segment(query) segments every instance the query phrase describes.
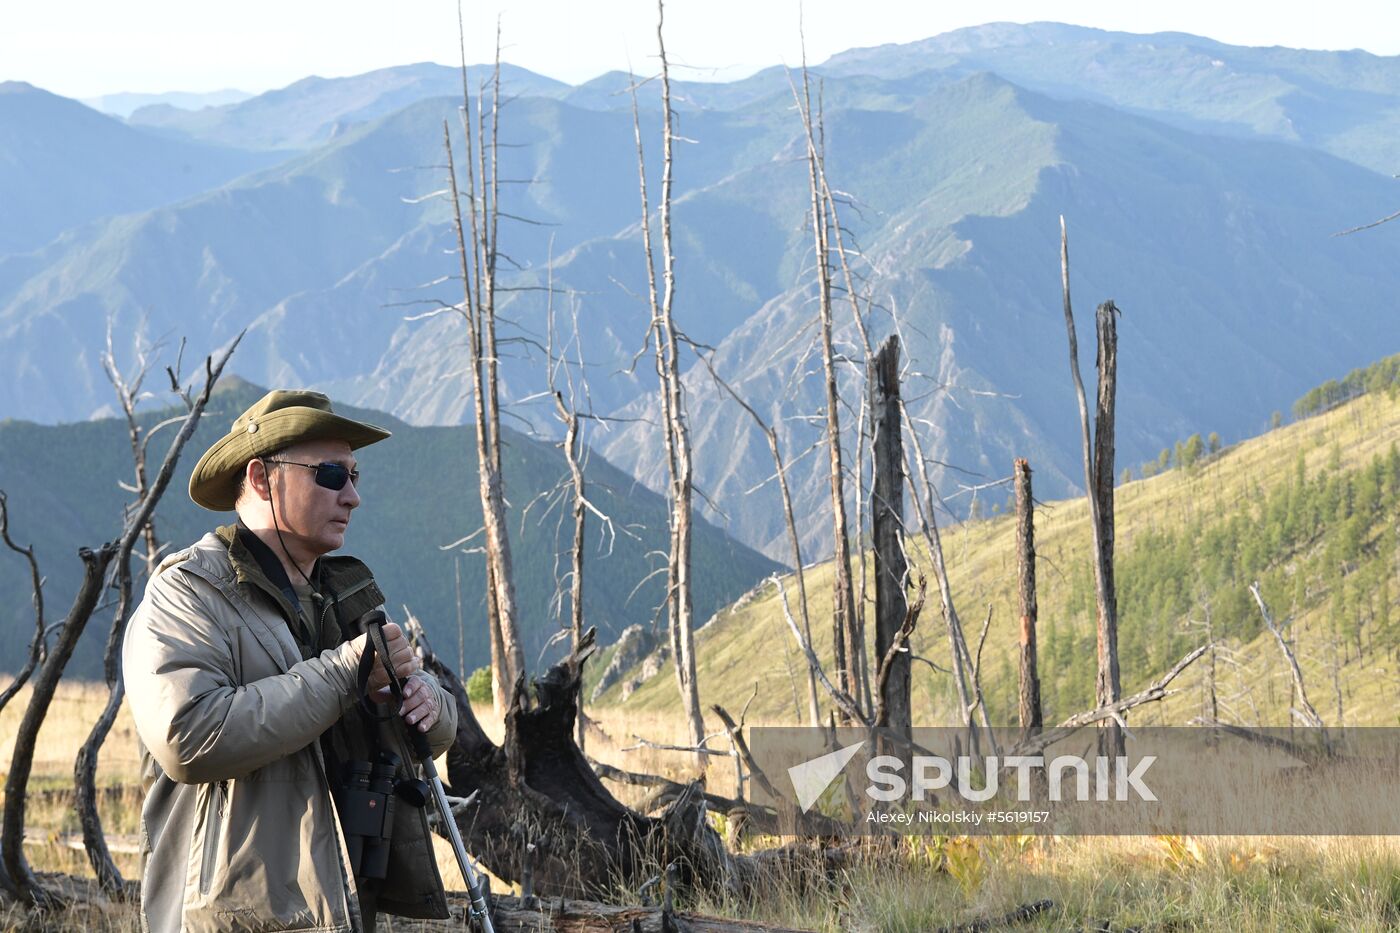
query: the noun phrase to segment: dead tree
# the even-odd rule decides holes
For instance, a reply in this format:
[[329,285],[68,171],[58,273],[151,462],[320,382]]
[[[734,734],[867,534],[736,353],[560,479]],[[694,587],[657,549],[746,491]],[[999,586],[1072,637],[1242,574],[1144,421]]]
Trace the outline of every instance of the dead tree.
[[[583,460],[580,455],[583,421],[597,417],[589,411],[580,411],[574,378],[569,368],[567,344],[555,355],[552,258],[548,286],[549,305],[547,315],[548,337],[547,345],[548,387],[555,403],[557,416],[566,429],[561,445],[569,470],[568,488],[571,492],[572,542],[570,553],[569,589],[570,609],[568,629],[572,651],[578,652],[585,631],[583,607],[584,581],[584,546],[587,515],[591,510],[602,522],[609,535],[615,537],[612,520],[588,499]],[[588,390],[579,338],[577,317],[574,313],[572,343],[578,355],[576,362],[585,398]],[[576,740],[581,750],[585,745],[585,719],[580,695]],[[556,365],[564,369],[568,398],[556,387]],[[563,600],[562,581],[557,585],[556,595],[561,605]]]
[[[108,689],[108,701],[78,752],[74,767],[74,801],[83,829],[85,849],[101,888],[110,896],[123,898],[131,894],[108,851],[97,806],[96,772],[99,753],[111,729],[124,696],[124,684],[121,678],[121,644],[134,604],[130,547],[114,557],[116,605],[104,654],[104,680]],[[196,405],[188,389],[181,388],[179,370],[182,351],[174,367],[167,367],[171,390],[184,403],[185,415],[167,419],[147,430],[140,425],[135,410],[150,363],[145,351],[139,352],[133,378],[123,378],[112,353],[109,331],[108,350],[102,360],[125,416],[133,461],[134,485],[121,485],[137,494],[127,513],[139,510],[151,493],[146,470],[148,447],[153,436],[164,427],[183,422]],[[139,532],[146,546],[147,578],[154,574],[159,550],[153,515]]]
[[891,657],[888,669],[881,672],[879,697],[890,728],[908,736],[913,725],[910,697],[910,658],[907,644],[897,642],[907,610],[905,591],[908,575],[903,536],[903,455],[899,375],[899,338],[891,335],[868,364],[869,406],[874,457],[871,501],[875,578],[875,657]]
[[[574,520],[574,527],[571,552],[570,589],[570,629],[572,650],[578,650],[583,634],[583,551],[586,517],[585,481],[578,450],[580,417],[577,411],[565,405],[562,393],[555,391],[554,396],[557,412],[566,425],[566,434],[562,445],[569,467],[574,494],[571,512]],[[581,749],[585,745],[581,717],[577,737]]]
[[505,509],[505,497],[501,458],[495,307],[499,208],[498,144],[500,69],[500,35],[498,26],[496,60],[493,74],[490,143],[486,139],[483,91],[477,95],[476,119],[477,133],[472,134],[473,111],[459,21],[463,104],[462,123],[465,139],[469,228],[464,224],[449,129],[444,121],[444,137],[464,299],[459,309],[467,325],[478,470],[478,492],[481,503],[485,536],[488,626],[491,642],[493,702],[498,713],[504,711],[508,688],[525,670]]
[[[1079,373],[1078,354],[1070,293],[1067,235],[1063,215],[1061,219],[1061,258],[1063,309],[1068,335],[1071,373],[1078,400],[1081,421],[1086,488],[1092,526],[1097,614],[1097,658],[1096,701],[1101,708],[1111,706],[1121,695],[1117,642],[1116,593],[1113,572],[1113,424],[1116,387],[1116,309],[1111,299],[1099,306],[1096,320],[1098,336],[1098,387],[1094,434],[1091,440],[1089,416],[1083,383]],[[1100,753],[1114,759],[1124,754],[1124,737],[1117,722],[1107,722]]]
[[[41,886],[32,873],[23,851],[27,783],[32,769],[35,744],[60,678],[107,584],[106,574],[114,559],[123,567],[129,598],[119,602],[119,612],[129,611],[130,554],[169,484],[182,451],[197,426],[222,370],[241,339],[241,333],[214,364],[213,357],[206,359],[204,389],[190,407],[154,481],[138,505],[128,515],[119,538],[96,549],[83,548],[78,552],[84,568],[83,580],[53,648],[39,672],[34,689],[16,735],[11,766],[5,782],[5,799],[0,850],[8,891],[26,905],[44,907],[61,903],[61,896]],[[120,892],[125,886],[107,851],[95,805],[79,814],[89,855],[104,887]]]
[[[881,700],[881,690],[874,690],[875,708],[867,713],[857,699],[833,684],[822,668],[811,643],[804,637],[792,615],[781,578],[776,575],[769,579],[775,584],[784,618],[792,634],[822,686],[846,721],[873,730],[887,724],[888,712]],[[890,648],[877,666],[876,687],[884,680],[895,655],[899,653],[913,632],[923,608],[926,591],[926,580],[921,575],[915,580],[916,594],[913,602],[908,604],[904,621]],[[888,737],[899,742],[901,736],[891,733]]]
[[[123,488],[140,498],[145,495],[148,485],[146,473],[146,452],[152,435],[165,427],[178,423],[181,419],[176,417],[156,425],[148,431],[142,427],[136,417],[135,408],[142,397],[142,385],[149,370],[149,353],[156,351],[160,346],[145,346],[144,342],[137,347],[134,374],[130,379],[123,377],[116,363],[112,342],[111,323],[109,319],[106,350],[102,357],[103,368],[116,393],[125,418],[133,460],[133,484],[121,484]],[[147,578],[154,574],[159,558],[160,546],[153,518],[147,525],[142,535],[146,550],[145,565]],[[181,367],[184,345],[182,341],[173,370],[173,390],[179,391],[177,375]]]
[[1012,755],[1037,755],[1044,749],[1061,741],[1079,729],[1101,722],[1116,722],[1120,727],[1125,724],[1124,715],[1131,709],[1146,703],[1159,701],[1176,691],[1168,690],[1169,685],[1188,667],[1204,654],[1209,646],[1201,645],[1184,656],[1168,671],[1142,691],[1120,699],[1109,705],[1078,713],[1068,717],[1055,727],[1021,739],[1007,754]]
[[822,353],[833,530],[833,638],[835,669],[840,689],[853,697],[861,695],[859,672],[863,646],[857,637],[848,527],[846,517],[837,366],[833,339],[832,278],[830,231],[832,221],[823,192],[819,165],[822,155],[812,129],[813,115],[808,78],[804,67],[803,76],[803,94],[800,107],[805,128],[819,315],[819,330]]
[[[678,686],[690,740],[697,749],[703,744],[705,734],[699,699],[693,631],[692,556],[693,461],[679,357],[681,337],[674,318],[675,268],[672,229],[673,145],[675,138],[668,63],[664,41],[664,2],[658,0],[657,38],[661,66],[662,142],[662,179],[658,211],[662,256],[662,283],[658,289],[646,175],[635,82],[632,87],[633,119],[637,151],[642,215],[642,229],[651,313],[647,340],[653,342],[668,466],[670,515],[670,546],[667,561],[667,596],[668,629]],[[703,766],[703,760],[697,755],[696,764]]]
[[1323,721],[1308,697],[1302,673],[1295,655],[1288,642],[1284,639],[1281,628],[1274,621],[1271,613],[1262,595],[1259,583],[1255,581],[1250,585],[1249,590],[1259,608],[1264,621],[1277,643],[1289,667],[1295,694],[1299,704],[1291,708],[1290,713],[1310,728],[1324,728]]
[[1019,719],[1023,738],[1039,731],[1043,726],[1038,669],[1036,631],[1038,611],[1037,602],[1034,533],[1034,502],[1032,493],[1031,470],[1026,459],[1016,459],[1014,466],[1014,481],[1017,521],[1018,582],[1020,613]]
[[[1098,380],[1094,435],[1094,479],[1098,504],[1098,557],[1101,568],[1102,606],[1099,613],[1097,699],[1102,706],[1115,701],[1122,695],[1118,651],[1118,622],[1114,562],[1115,540],[1114,492],[1115,416],[1117,362],[1116,322],[1118,310],[1111,299],[1099,305],[1096,312],[1097,351],[1096,360]],[[1123,752],[1123,735],[1115,728],[1109,732],[1115,755]]]
[[28,654],[26,660],[9,685],[0,694],[0,710],[4,709],[13,698],[23,687],[36,668],[46,656],[48,631],[46,627],[43,592],[43,581],[32,545],[21,547],[14,542],[9,533],[8,501],[4,492],[0,490],[0,537],[10,549],[25,557],[30,569],[32,600],[35,612],[35,632],[28,647]]
[[[809,75],[806,62],[805,38],[803,34],[802,56],[803,94],[798,99],[797,88],[792,88],[798,110],[802,115],[809,153],[815,151],[814,172],[809,174],[809,182],[814,181],[827,218],[828,250],[834,250],[842,275],[843,288],[852,313],[852,317],[867,363],[875,354],[861,304],[861,298],[845,244],[845,239],[836,200],[825,171],[825,138],[823,109],[819,101],[814,127],[811,111]],[[861,566],[861,590],[855,601],[855,642],[862,649],[857,652],[855,668],[860,679],[861,691],[867,705],[871,705],[870,676],[865,655],[865,595],[866,565],[864,548],[858,548],[857,557]],[[857,511],[856,532],[859,537],[863,529],[860,513],[863,498],[861,446],[866,436],[858,423],[857,438]],[[867,293],[865,300],[868,311],[871,303]],[[864,417],[865,407],[863,402],[860,414]]]
[[[928,476],[926,459],[919,436],[901,399],[901,415],[908,426],[915,461],[924,499],[916,494],[912,496],[937,583],[949,641],[950,661],[962,724],[968,731],[970,748],[975,752],[980,748],[980,739],[973,713],[979,710],[989,742],[994,742],[986,705],[974,696],[978,686],[972,675],[974,665],[967,644],[960,617],[954,603],[935,511],[934,488]],[[908,463],[909,451],[905,448],[906,470],[912,481],[915,472]]]
[[[775,464],[775,477],[778,483],[784,512],[785,524],[791,549],[802,630],[809,644],[812,638],[805,582],[805,571],[789,486],[787,480],[787,469],[779,446],[777,433],[737,391],[719,375],[708,356],[697,349],[697,356],[705,366],[711,377],[753,420],[765,437]],[[810,725],[820,725],[820,713],[815,673],[809,665],[807,673],[808,701]]]

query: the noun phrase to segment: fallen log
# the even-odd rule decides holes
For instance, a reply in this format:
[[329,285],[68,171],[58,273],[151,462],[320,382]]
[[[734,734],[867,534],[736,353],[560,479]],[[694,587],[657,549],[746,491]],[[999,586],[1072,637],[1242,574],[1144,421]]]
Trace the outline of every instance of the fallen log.
[[[542,933],[547,930],[562,933],[708,933],[805,933],[798,929],[702,915],[659,907],[637,906],[616,906],[596,902],[558,897],[553,898],[502,896],[493,899],[493,923],[498,933]],[[417,929],[428,931],[462,931],[468,902],[465,892],[450,892],[449,906],[454,918],[444,921],[415,921]]]
[[447,753],[448,794],[458,797],[478,796],[455,817],[469,851],[494,875],[509,883],[528,883],[538,896],[605,901],[617,890],[632,890],[674,864],[680,888],[698,887],[742,899],[761,893],[778,872],[829,873],[845,862],[845,851],[791,847],[746,855],[733,855],[706,818],[710,805],[701,781],[668,788],[666,809],[654,817],[631,810],[611,795],[573,739],[583,663],[594,650],[594,631],[587,632],[572,653],[527,688],[522,677],[514,686],[502,746],[490,741],[476,719],[459,678],[432,651],[419,626],[411,618],[406,625],[424,661],[454,700],[458,714],[457,739]]
[[1344,757],[1331,745],[1325,728],[1299,730],[1306,736],[1312,730],[1318,737],[1318,742],[1295,741],[1257,729],[1227,723],[1205,717],[1198,717],[1189,721],[1187,725],[1211,728],[1230,736],[1278,750],[1307,764],[1314,765],[1329,761],[1340,760]]
[[1047,899],[1023,905],[1008,913],[997,917],[981,918],[954,926],[938,928],[937,933],[981,933],[998,928],[1032,921],[1040,914],[1052,909],[1054,905],[1053,901]]

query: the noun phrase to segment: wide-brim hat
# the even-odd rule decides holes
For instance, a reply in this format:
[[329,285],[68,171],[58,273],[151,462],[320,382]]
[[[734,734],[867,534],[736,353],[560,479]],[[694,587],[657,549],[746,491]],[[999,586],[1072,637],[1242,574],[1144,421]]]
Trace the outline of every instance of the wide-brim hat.
[[354,450],[391,437],[390,432],[377,426],[336,415],[326,395],[304,390],[275,390],[268,393],[233,422],[229,433],[214,443],[199,460],[190,479],[189,492],[194,503],[213,511],[229,511],[235,508],[240,479],[248,462],[304,441],[331,439],[345,441]]

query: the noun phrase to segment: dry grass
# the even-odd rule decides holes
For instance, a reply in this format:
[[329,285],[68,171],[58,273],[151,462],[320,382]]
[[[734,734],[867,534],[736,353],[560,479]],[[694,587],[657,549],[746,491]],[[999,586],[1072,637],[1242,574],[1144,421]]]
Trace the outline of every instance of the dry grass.
[[[684,907],[809,929],[911,931],[1006,913],[1018,905],[1048,898],[1057,906],[1025,929],[1081,929],[1107,923],[1112,930],[1383,930],[1400,928],[1400,844],[1388,838],[1206,838],[1154,837],[1006,838],[916,837],[853,865],[833,884],[810,873],[784,879],[754,902],[741,903],[702,897]],[[105,689],[92,685],[63,685],[41,736],[29,809],[27,854],[36,870],[91,875],[83,853],[67,847],[59,834],[77,830],[68,790],[75,753],[105,701]],[[689,755],[638,747],[638,736],[660,743],[683,743],[684,721],[664,713],[632,713],[606,708],[594,711],[602,731],[589,734],[588,754],[629,770],[658,773],[682,780],[697,776]],[[101,757],[102,811],[107,831],[119,840],[137,832],[140,804],[137,747],[125,710]],[[0,912],[0,928],[35,930],[83,929],[128,933],[139,926],[131,908],[93,906],[41,917],[13,907]],[[734,770],[728,758],[712,758],[705,774],[709,788],[725,796],[734,793]],[[8,755],[28,694],[26,690],[0,716],[0,752]],[[438,861],[449,889],[463,887],[449,848],[438,839]],[[487,707],[476,710],[487,733],[499,742],[503,728]],[[118,852],[118,865],[129,878],[137,876],[136,856]],[[645,789],[613,785],[620,800],[635,803]],[[746,842],[750,848],[779,844],[779,838]],[[401,921],[394,929],[413,929]]]

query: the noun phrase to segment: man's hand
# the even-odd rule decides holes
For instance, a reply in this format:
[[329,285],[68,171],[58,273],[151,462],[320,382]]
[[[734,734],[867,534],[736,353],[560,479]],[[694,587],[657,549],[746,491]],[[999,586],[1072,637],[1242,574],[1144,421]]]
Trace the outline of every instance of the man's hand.
[[425,733],[436,723],[440,714],[439,694],[421,674],[415,674],[406,681],[403,690],[403,701],[401,709],[401,716],[410,727]]
[[[421,669],[421,662],[404,636],[400,627],[396,623],[390,622],[383,625],[383,632],[390,656],[387,660],[376,655],[375,662],[367,687],[372,691],[382,691],[388,688],[389,679],[385,669],[386,662],[391,666],[399,680],[405,681]],[[357,640],[361,653],[365,650],[368,639],[368,634],[362,634]],[[405,688],[405,702],[407,699],[407,688]]]

